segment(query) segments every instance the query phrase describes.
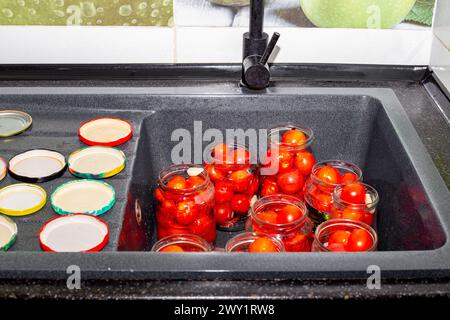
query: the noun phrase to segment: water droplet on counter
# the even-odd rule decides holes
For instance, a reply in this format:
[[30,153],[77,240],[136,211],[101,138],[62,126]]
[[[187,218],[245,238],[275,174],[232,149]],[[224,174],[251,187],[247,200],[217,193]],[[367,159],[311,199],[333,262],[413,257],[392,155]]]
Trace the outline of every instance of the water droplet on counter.
[[133,11],[131,5],[127,4],[129,5],[122,5],[119,9],[119,14],[122,16],[129,16],[131,15]]
[[159,13],[159,10],[158,9],[154,9],[153,11],[152,9],[151,16],[155,18],[158,17]]
[[55,5],[58,7],[63,7],[65,3],[64,4],[64,0],[55,0]]
[[149,5],[145,2],[141,2],[138,6],[139,9],[141,10],[145,10],[148,6]]
[[104,12],[104,8],[102,7],[98,7],[97,10],[98,13],[103,13]]
[[29,9],[28,10],[29,15],[33,16],[34,15],[37,13],[35,9],[31,8]]
[[3,9],[2,10],[2,14],[7,18],[12,18],[14,16],[14,12],[10,9],[9,8],[5,8]]
[[24,7],[26,4],[24,0],[17,0],[17,4],[22,7]]
[[162,4],[164,5],[162,6],[168,6],[173,2],[170,0],[163,0]]
[[85,1],[81,3],[81,8],[84,16],[87,17],[93,17],[95,16],[97,12],[96,7],[94,2],[90,1]]
[[65,13],[61,10],[54,10],[55,15],[61,18],[65,16]]

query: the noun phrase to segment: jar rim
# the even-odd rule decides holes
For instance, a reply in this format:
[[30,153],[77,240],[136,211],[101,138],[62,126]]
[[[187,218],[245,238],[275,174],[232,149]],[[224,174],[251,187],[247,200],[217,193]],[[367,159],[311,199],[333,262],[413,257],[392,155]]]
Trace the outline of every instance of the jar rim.
[[[159,173],[158,182],[159,185],[163,190],[172,192],[177,193],[189,194],[205,188],[209,185],[210,179],[207,170],[204,169],[203,166],[194,164],[174,164],[165,168]],[[178,173],[182,172],[185,174],[190,175],[186,172],[191,168],[197,168],[203,170],[197,176],[203,175],[204,181],[199,185],[191,188],[181,189],[176,189],[168,187],[166,183],[169,177],[176,175]]]
[[341,183],[333,184],[335,183],[326,182],[318,178],[316,174],[322,167],[329,166],[340,169],[344,169],[356,174],[358,182],[362,181],[362,170],[357,165],[353,163],[348,161],[336,160],[325,160],[316,163],[313,167],[310,177],[315,183],[325,186],[332,186],[334,191],[334,187],[341,185]]
[[[334,189],[332,197],[334,202],[341,205],[350,207],[355,208],[363,208],[367,210],[371,210],[377,206],[379,202],[379,194],[375,188],[363,182],[358,181],[356,182],[350,182],[339,185]],[[367,203],[367,198],[365,204],[358,204],[346,201],[341,198],[341,193],[342,189],[346,186],[355,183],[359,184],[365,187],[366,191],[366,196],[368,192],[370,194],[371,202]]]
[[199,247],[201,249],[205,252],[213,251],[213,246],[203,238],[197,235],[191,234],[172,234],[174,235],[169,235],[162,238],[155,243],[150,251],[156,252],[160,252],[160,250],[168,246],[172,245],[183,244],[187,244]]
[[378,242],[378,236],[375,230],[370,226],[364,222],[350,219],[336,218],[338,219],[331,219],[324,222],[317,227],[314,236],[315,241],[319,244],[320,248],[327,252],[330,251],[322,242],[320,239],[321,234],[330,228],[336,225],[343,225],[348,227],[352,227],[360,229],[364,229],[366,231],[371,235],[373,242],[371,248],[366,252],[373,251],[377,248]]
[[[268,137],[268,142],[269,146],[276,145],[276,146],[285,148],[293,151],[308,148],[312,143],[314,139],[314,132],[311,128],[290,122],[282,123],[269,128]],[[298,130],[304,133],[307,137],[305,143],[299,146],[295,146],[288,144],[280,142],[280,131],[287,131],[292,130],[294,129]]]
[[[308,210],[304,202],[296,197],[290,195],[280,194],[274,194],[258,199],[255,203],[250,209],[252,219],[256,220],[258,223],[280,228],[284,228],[292,226],[296,226],[306,220],[308,215]],[[293,205],[299,208],[303,214],[301,218],[288,223],[281,224],[275,223],[271,223],[263,220],[258,217],[259,214],[256,213],[257,209],[261,208],[274,203],[282,203],[288,205]],[[269,202],[261,204],[265,201],[269,201]]]
[[285,248],[282,242],[274,236],[267,233],[261,232],[244,232],[235,236],[229,240],[227,242],[225,246],[225,251],[228,252],[234,252],[234,251],[238,246],[247,242],[253,241],[257,239],[257,238],[264,237],[270,238],[275,245],[276,245],[279,250],[278,252],[285,252]]

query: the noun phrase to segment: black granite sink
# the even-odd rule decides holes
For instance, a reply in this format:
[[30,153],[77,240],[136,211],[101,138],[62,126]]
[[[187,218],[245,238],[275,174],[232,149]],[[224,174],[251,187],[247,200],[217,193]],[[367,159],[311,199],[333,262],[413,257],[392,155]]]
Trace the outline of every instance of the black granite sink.
[[[85,278],[158,279],[219,278],[223,279],[280,278],[348,278],[365,276],[368,265],[379,265],[385,277],[421,277],[431,273],[435,276],[450,276],[450,247],[447,238],[450,227],[450,194],[396,96],[391,89],[313,88],[273,88],[262,94],[244,92],[240,89],[221,89],[206,93],[199,88],[0,88],[0,106],[29,112],[35,120],[32,129],[21,135],[7,140],[0,140],[0,156],[7,158],[23,150],[40,147],[51,148],[67,154],[83,145],[76,136],[78,125],[94,117],[113,115],[130,120],[134,127],[135,137],[122,147],[128,158],[126,171],[106,181],[116,188],[118,199],[116,206],[103,216],[111,228],[110,244],[99,254],[51,254],[40,252],[36,234],[44,222],[55,215],[48,204],[43,210],[31,216],[13,219],[18,223],[19,235],[17,242],[9,252],[0,254],[0,278],[65,278],[68,265],[79,265]],[[363,169],[365,181],[378,189],[381,198],[376,225],[380,239],[378,252],[349,254],[288,253],[280,255],[240,255],[217,252],[207,254],[165,255],[148,252],[155,240],[155,228],[152,192],[159,171],[171,162],[171,150],[176,143],[171,138],[171,133],[179,127],[194,132],[194,121],[202,121],[203,131],[209,128],[226,129],[265,129],[275,124],[289,121],[310,126],[316,133],[312,148],[318,160],[337,159],[352,161]],[[42,185],[49,195],[59,184],[74,178],[67,173],[61,178]],[[221,247],[232,234],[219,233],[217,246]],[[16,181],[9,177],[0,184],[1,188]]]

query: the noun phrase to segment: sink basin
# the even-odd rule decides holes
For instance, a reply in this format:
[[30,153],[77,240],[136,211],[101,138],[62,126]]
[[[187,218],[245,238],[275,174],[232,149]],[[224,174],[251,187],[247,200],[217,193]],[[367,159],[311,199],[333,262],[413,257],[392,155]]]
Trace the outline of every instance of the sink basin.
[[[79,265],[85,278],[142,279],[176,279],[211,278],[234,279],[273,278],[344,278],[365,277],[368,265],[380,266],[384,277],[422,277],[432,272],[434,276],[450,276],[450,246],[447,240],[450,223],[450,193],[393,91],[389,89],[359,88],[271,88],[266,93],[256,94],[236,88],[220,89],[206,94],[199,88],[0,88],[0,106],[29,112],[34,120],[32,129],[18,136],[0,142],[0,155],[7,159],[24,150],[40,147],[54,149],[66,154],[83,146],[76,135],[79,124],[92,118],[111,115],[129,120],[134,128],[134,138],[121,147],[127,156],[127,167],[121,174],[107,180],[117,191],[117,205],[102,217],[111,228],[110,242],[102,252],[89,254],[48,254],[40,251],[37,234],[43,223],[55,215],[49,204],[35,215],[13,219],[18,223],[19,235],[16,243],[9,252],[0,253],[0,278],[65,278],[68,265]],[[179,142],[171,140],[171,133],[180,127],[194,134],[194,121],[202,121],[202,129],[264,129],[276,124],[290,121],[311,127],[316,134],[312,148],[318,160],[337,159],[351,161],[363,168],[365,182],[372,185],[379,191],[381,199],[376,224],[379,235],[379,251],[370,253],[295,253],[254,255],[228,254],[221,252],[179,255],[153,253],[149,251],[155,240],[155,225],[152,193],[159,171],[171,163],[171,150]],[[49,195],[59,185],[74,178],[67,172],[62,178],[42,184]],[[216,246],[221,248],[233,233],[219,232]],[[0,183],[1,187],[15,182],[9,177]]]

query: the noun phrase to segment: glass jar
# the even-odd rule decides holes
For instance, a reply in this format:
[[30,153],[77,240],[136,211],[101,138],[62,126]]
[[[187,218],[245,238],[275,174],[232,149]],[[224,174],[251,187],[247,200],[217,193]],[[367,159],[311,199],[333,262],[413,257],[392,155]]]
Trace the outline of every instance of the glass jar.
[[214,202],[214,187],[209,178],[207,171],[202,166],[186,164],[173,165],[161,171],[159,178],[159,184],[155,191],[157,235],[158,239],[174,234],[195,234],[205,239],[212,244],[216,240],[216,234],[215,221],[213,212]]
[[305,183],[304,194],[304,199],[307,206],[310,219],[312,220],[315,226],[329,219],[329,215],[333,202],[332,194],[337,186],[343,183],[358,181],[362,180],[362,172],[360,168],[352,163],[336,160],[330,160],[316,163],[313,168],[310,176]]
[[268,146],[269,148],[265,157],[262,161],[261,170],[261,196],[263,197],[274,194],[287,194],[296,196],[301,200],[303,200],[304,183],[309,176],[316,161],[314,156],[309,149],[314,137],[313,131],[311,129],[292,124],[284,124],[270,129],[268,135]]
[[378,243],[378,236],[374,229],[368,225],[360,221],[345,219],[332,219],[321,224],[317,227],[312,248],[312,252],[356,252],[375,251]]
[[255,232],[244,232],[234,237],[227,242],[225,249],[228,252],[262,252],[266,253],[273,252],[284,252],[285,250],[283,243],[275,237],[268,234]]
[[204,239],[198,236],[190,234],[175,234],[163,238],[156,242],[152,248],[152,251],[157,252],[165,252],[169,253],[184,252],[208,252],[212,251],[213,247]]
[[330,219],[334,219],[341,218],[361,221],[371,226],[373,225],[373,222],[379,200],[379,196],[376,190],[372,187],[366,184],[358,182],[340,185],[336,187],[333,193],[333,203],[330,215]]
[[207,151],[207,158],[205,163],[205,167],[215,187],[215,202],[214,213],[218,230],[226,231],[239,231],[244,229],[245,222],[249,214],[250,204],[257,200],[257,194],[259,185],[258,178],[258,169],[257,162],[245,146],[220,144]]
[[282,242],[287,252],[309,252],[311,249],[311,244],[313,236],[312,227],[312,223],[308,217],[306,205],[296,197],[288,195],[276,194],[259,199],[254,205],[251,211],[251,215],[246,224],[246,230],[250,232],[261,232],[274,236]]

